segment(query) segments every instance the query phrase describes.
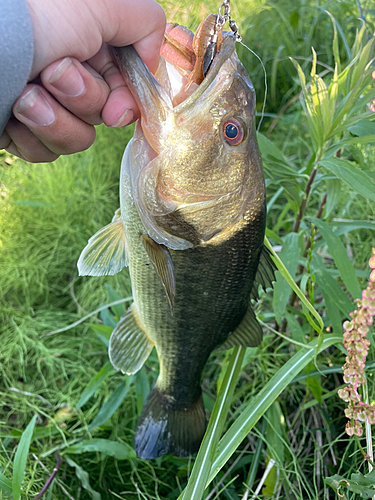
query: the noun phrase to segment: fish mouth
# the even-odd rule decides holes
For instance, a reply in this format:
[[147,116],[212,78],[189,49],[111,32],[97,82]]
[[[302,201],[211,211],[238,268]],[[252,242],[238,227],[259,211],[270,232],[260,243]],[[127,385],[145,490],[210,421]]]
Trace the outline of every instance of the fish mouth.
[[213,82],[224,64],[232,56],[235,51],[235,45],[236,41],[234,35],[228,32],[224,38],[220,50],[216,54],[211,64],[210,69],[200,85],[194,90],[192,94],[185,99],[174,108],[175,112],[179,112],[186,111],[190,107],[194,106],[196,102],[207,90]]
[[[123,77],[140,110],[142,118],[142,125],[159,120],[165,122],[169,113],[174,112],[178,113],[187,109],[195,105],[196,101],[206,92],[218,74],[223,65],[232,55],[235,51],[235,39],[234,35],[230,33],[226,33],[223,39],[220,49],[216,54],[213,60],[209,70],[202,82],[185,97],[182,101],[177,104],[173,102],[174,96],[171,88],[170,75],[165,68],[157,72],[158,79],[152,74],[136,51],[133,46],[117,47],[111,47],[111,51]],[[152,114],[155,116],[155,120],[150,119]],[[177,64],[174,64],[177,70],[180,70]]]

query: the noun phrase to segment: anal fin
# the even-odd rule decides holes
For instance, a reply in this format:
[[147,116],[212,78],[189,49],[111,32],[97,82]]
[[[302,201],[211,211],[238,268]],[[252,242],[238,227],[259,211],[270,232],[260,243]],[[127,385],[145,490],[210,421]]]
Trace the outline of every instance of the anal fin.
[[171,313],[173,316],[173,307],[175,291],[175,279],[173,262],[169,251],[167,247],[156,242],[148,235],[143,234],[141,237],[141,241],[152,263],[164,289],[171,308]]
[[136,373],[144,364],[152,350],[153,344],[147,336],[142,327],[134,304],[134,302],[125,314],[120,320],[114,329],[111,335],[109,345],[109,357],[111,362],[115,369],[120,370],[128,375]]
[[275,274],[276,267],[271,257],[270,251],[268,250],[266,246],[263,246],[261,253],[258,267],[251,293],[249,298],[257,300],[258,298],[258,288],[260,284],[265,291],[268,288],[272,288],[273,286],[272,282],[276,281]]
[[223,344],[216,349],[217,351],[221,351],[229,349],[235,346],[252,347],[256,347],[260,344],[262,340],[263,334],[261,327],[257,320],[254,311],[249,303],[248,309],[242,321],[235,331],[228,338]]
[[128,265],[128,261],[126,253],[126,238],[124,229],[120,214],[120,210],[117,210],[110,224],[102,228],[89,239],[79,258],[77,265],[80,276],[96,276],[113,275],[119,272],[124,267]]

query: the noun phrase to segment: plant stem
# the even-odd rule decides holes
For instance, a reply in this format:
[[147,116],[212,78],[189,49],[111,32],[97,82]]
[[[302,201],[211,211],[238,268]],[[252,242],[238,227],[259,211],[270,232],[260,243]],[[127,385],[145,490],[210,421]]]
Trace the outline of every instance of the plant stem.
[[261,490],[266,479],[276,462],[274,459],[270,459],[265,471],[258,486],[254,493],[254,494],[251,498],[251,500],[254,500]]
[[[316,169],[315,165],[310,175],[310,177],[306,186],[305,195],[305,196],[301,204],[299,212],[294,226],[293,231],[297,233],[299,229],[307,204],[308,199],[311,189],[313,183],[317,172],[317,167]],[[314,164],[317,165],[317,162]]]
[[366,453],[362,446],[358,437],[359,436],[354,435],[357,445],[360,451],[363,456],[365,461],[367,461],[374,469],[375,465],[373,461],[372,461]]
[[[374,461],[373,452],[372,436],[371,429],[371,425],[368,417],[366,417],[365,424],[366,443],[367,451],[367,455],[369,456],[368,467],[370,473],[373,469],[372,461],[373,462]],[[366,405],[369,405],[369,401],[368,388],[367,379],[364,380],[366,380],[364,384],[363,385],[363,392],[364,400]],[[375,494],[371,499],[375,500]]]
[[52,483],[60,468],[62,463],[62,461],[61,457],[58,452],[55,452],[56,460],[56,465],[53,470],[46,482],[40,491],[33,499],[34,500],[39,500],[44,494],[48,489]]
[[[327,200],[327,194],[326,192],[319,207],[316,218],[320,219],[321,218],[323,210]],[[292,293],[289,301],[289,305],[294,306],[297,296],[295,292],[293,291]],[[306,257],[311,245],[311,241],[312,240],[308,239],[306,244],[305,249],[303,256],[304,257]],[[282,333],[286,331],[286,322],[285,317],[282,321],[280,329]],[[300,264],[297,269],[296,276],[298,276],[302,274],[304,267]]]

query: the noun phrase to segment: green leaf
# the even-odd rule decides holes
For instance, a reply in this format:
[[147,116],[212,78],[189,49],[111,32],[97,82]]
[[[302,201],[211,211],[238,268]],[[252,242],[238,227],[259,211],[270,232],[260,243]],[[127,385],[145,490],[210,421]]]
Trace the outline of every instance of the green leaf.
[[[327,314],[331,322],[333,333],[339,334],[343,330],[342,323],[343,325],[342,316],[340,310],[337,306],[335,299],[335,297],[330,294],[329,290],[322,293],[323,294],[327,311]],[[322,281],[320,279],[319,283],[323,291],[324,285],[322,286]],[[327,273],[328,277],[331,278],[331,276]]]
[[98,389],[105,381],[109,375],[115,371],[112,366],[110,362],[107,362],[103,367],[91,380],[86,387],[82,393],[80,398],[76,406],[77,409],[81,408],[95,393]]
[[[327,159],[332,157],[337,151],[342,149],[344,146],[354,144],[354,145],[363,144],[367,144],[375,142],[375,135],[366,135],[368,136],[354,137],[350,137],[334,143],[331,147],[326,150],[324,158]],[[345,161],[344,159],[339,161]]]
[[323,144],[323,129],[320,118],[314,109],[314,104],[311,93],[307,90],[306,83],[306,79],[302,69],[298,63],[294,59],[290,58],[290,59],[297,70],[302,88],[303,98],[303,106],[306,113],[308,124],[313,142],[314,149],[316,153],[320,154],[321,149]]
[[[247,435],[258,421],[286,387],[290,384],[294,377],[310,362],[314,359],[316,349],[318,346],[319,339],[315,339],[307,345],[308,349],[302,349],[298,352],[281,368],[276,373],[259,392],[244,409],[220,441],[218,448],[206,485],[207,487],[227,462]],[[318,349],[320,352],[335,344],[342,343],[342,336],[325,335]]]
[[283,240],[279,237],[279,235],[272,230],[268,228],[266,228],[266,234],[267,238],[269,238],[273,240],[273,241],[282,245],[283,244]]
[[368,119],[366,120],[361,120],[354,125],[349,127],[348,126],[348,131],[354,135],[359,136],[363,136],[374,135],[375,137],[375,121],[371,121]]
[[332,476],[324,479],[325,481],[340,497],[344,497],[345,493],[345,488],[352,492],[360,495],[360,498],[368,499],[373,497],[375,494],[375,470],[374,470],[364,475],[360,473],[351,474],[351,479],[349,480],[341,476],[337,475]]
[[68,447],[64,451],[64,453],[76,454],[80,454],[88,452],[99,452],[109,456],[111,456],[119,460],[127,460],[131,459],[136,458],[136,454],[134,450],[131,446],[127,444],[109,440],[96,438],[98,439],[85,440],[83,441]]
[[366,68],[373,57],[374,51],[374,43],[375,39],[371,38],[361,51],[360,56],[356,64],[354,65],[351,76],[351,82],[350,82],[352,89],[356,85],[358,81],[362,78]]
[[64,457],[67,462],[71,467],[75,468],[76,475],[77,477],[80,481],[82,486],[91,496],[93,500],[101,500],[101,496],[99,493],[92,489],[89,483],[89,474],[75,462],[72,459],[68,457]]
[[315,112],[317,117],[320,117],[322,127],[323,139],[326,138],[330,130],[332,123],[332,116],[333,116],[328,89],[322,78],[315,74],[316,56],[315,50],[312,47],[313,55],[313,65],[311,85],[310,90]]
[[331,223],[337,227],[334,231],[336,235],[340,236],[340,235],[348,233],[354,230],[363,229],[369,229],[375,232],[375,222],[370,221],[358,220],[352,220],[347,222],[345,221],[335,221]]
[[[278,256],[274,251],[272,247],[267,238],[264,239],[266,247],[270,250],[271,257],[275,264],[277,269],[283,276],[289,284],[301,301],[301,303],[304,308],[304,313],[306,318],[312,327],[320,334],[322,334],[324,326],[322,319],[319,314],[312,305],[306,298],[291,276],[281,260]],[[310,312],[317,322],[313,321],[308,312]]]
[[326,268],[320,256],[314,251],[311,263],[312,268],[316,277],[316,281],[321,289],[325,299],[328,297],[332,299],[341,312],[348,317],[350,312],[353,310],[354,306],[335,279],[330,274]]
[[[287,304],[290,296],[291,290],[290,284],[286,281],[279,271],[276,271],[275,275],[276,277],[276,281],[273,286],[274,290],[273,297],[273,305],[276,321],[280,324],[282,319],[284,316]],[[298,241],[298,233],[290,233],[285,237],[282,250],[279,254],[279,258],[281,259],[292,278],[294,278],[298,265],[298,260],[300,256]]]
[[108,341],[113,330],[113,327],[102,324],[87,324],[87,326],[88,326],[97,333],[103,334],[107,339]]
[[136,394],[137,404],[138,413],[141,414],[142,409],[150,391],[150,383],[148,377],[146,373],[145,367],[141,367],[143,368],[137,372],[134,377],[134,382]]
[[[122,297],[114,290],[112,286],[107,283],[105,283],[106,291],[107,289],[107,294],[108,302],[111,303],[119,301]],[[111,308],[115,314],[117,320],[119,320],[125,313],[125,308],[124,304],[118,304],[116,305],[111,307]]]
[[183,494],[182,500],[196,500],[201,499],[205,489],[208,475],[209,475],[214,456],[226,419],[227,415],[232,399],[234,390],[240,374],[242,363],[246,349],[242,347],[235,347],[232,352],[222,384],[221,384],[219,393],[204,437],[186,488]]
[[262,449],[264,445],[264,437],[266,426],[266,420],[263,418],[261,422],[261,427],[259,431],[259,436],[255,447],[255,451],[253,459],[249,468],[248,476],[246,482],[246,486],[248,490],[252,489],[256,479],[257,473],[261,459],[261,455]]
[[[104,309],[100,312],[100,317],[104,324],[110,327],[115,328],[117,322],[114,316],[110,313],[109,309],[109,305],[108,308]],[[101,304],[102,307],[105,304]]]
[[[306,381],[307,385],[315,399],[320,403],[322,403],[322,388],[321,377],[322,376],[318,375],[311,376],[309,373]],[[314,365],[313,361],[308,366],[308,370],[309,368],[311,372]]]
[[[295,341],[300,343],[305,344],[307,343],[305,335],[303,330],[300,324],[295,316],[287,311],[285,313],[285,318],[287,321],[291,334],[291,338]],[[297,350],[301,348],[297,346]]]
[[112,331],[113,331],[113,327],[101,324],[89,324],[86,326],[89,326],[96,334],[99,340],[108,348],[109,346],[109,341]]
[[328,14],[331,19],[334,31],[333,44],[333,51],[335,63],[337,66],[338,73],[341,73],[341,64],[339,52],[338,38],[337,33],[336,20],[330,12],[326,11],[327,15]]
[[345,248],[340,238],[334,233],[329,224],[314,217],[307,217],[311,222],[316,225],[323,238],[327,244],[330,252],[340,273],[342,279],[348,290],[355,299],[361,297],[362,291],[357,279],[353,265],[348,256]]
[[14,460],[12,488],[13,492],[13,500],[19,500],[21,493],[21,487],[24,476],[27,458],[32,437],[37,417],[35,414],[34,416],[22,434],[22,436],[18,445]]
[[327,169],[350,186],[353,190],[365,197],[375,201],[375,181],[364,172],[359,169],[348,161],[336,158],[329,158],[319,162],[323,167]]
[[5,475],[0,472],[0,489],[3,493],[4,495],[8,496],[12,494],[12,481],[9,480]]
[[338,179],[329,179],[326,181],[327,189],[327,198],[325,214],[326,219],[330,215],[333,209],[336,208],[339,198],[341,194],[341,181]]
[[284,417],[279,402],[275,401],[266,412],[265,417],[267,422],[266,431],[267,453],[269,457],[275,459],[278,465],[283,466],[285,455],[285,450],[283,436],[283,425]]
[[300,173],[292,166],[290,164],[279,149],[267,138],[262,133],[257,133],[257,139],[262,158],[263,164],[268,177],[275,180],[281,180],[301,177],[305,177],[305,175]]
[[108,421],[117,410],[120,406],[127,394],[128,393],[131,381],[127,379],[125,379],[117,386],[102,407],[92,422],[89,426],[90,431],[98,427]]

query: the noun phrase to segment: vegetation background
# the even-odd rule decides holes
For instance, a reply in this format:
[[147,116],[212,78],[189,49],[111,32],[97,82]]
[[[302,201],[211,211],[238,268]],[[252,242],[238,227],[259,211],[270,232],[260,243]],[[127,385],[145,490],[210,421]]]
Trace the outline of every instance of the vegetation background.
[[[266,174],[268,207],[268,237],[288,271],[322,319],[321,325],[302,309],[300,297],[280,274],[273,292],[262,295],[257,314],[264,323],[264,340],[259,348],[211,355],[203,380],[205,405],[228,439],[217,446],[221,432],[208,434],[184,498],[227,499],[235,500],[249,498],[312,499],[335,498],[337,491],[348,498],[371,498],[375,492],[370,484],[356,489],[350,474],[368,470],[357,441],[345,434],[344,402],[337,397],[337,390],[343,386],[341,366],[345,363],[345,351],[340,344],[341,326],[369,277],[368,259],[375,244],[375,124],[369,106],[374,96],[371,36],[375,26],[374,0],[313,0],[233,0],[232,12],[244,41],[263,60],[267,73],[268,92],[259,139]],[[89,237],[110,220],[118,206],[118,181],[122,153],[132,134],[131,128],[116,130],[100,126],[95,144],[86,152],[62,158],[51,164],[30,165],[1,152],[0,162],[0,498],[33,498],[41,491],[61,455],[62,461],[57,478],[46,492],[47,499],[176,499],[185,490],[195,460],[167,456],[151,461],[137,460],[132,449],[135,428],[143,403],[159,372],[155,352],[135,377],[126,377],[114,372],[108,362],[107,347],[110,332],[127,303],[106,308],[75,327],[48,337],[47,333],[64,328],[101,306],[132,295],[127,269],[115,277],[95,278],[77,277],[76,262]],[[216,1],[161,1],[169,19],[195,29],[208,13],[219,10]],[[238,53],[255,85],[259,116],[265,92],[264,74],[258,59],[239,44]],[[374,342],[370,331],[371,344],[366,370],[370,403],[374,397]],[[340,489],[327,479],[336,474],[350,482]],[[286,373],[290,382],[280,394],[274,391]],[[319,87],[318,100],[314,99],[314,84],[319,83],[318,74],[329,88]],[[307,86],[302,94],[297,63],[306,76]],[[335,93],[335,63],[342,75]],[[261,408],[249,415],[256,398],[261,398]],[[214,457],[222,457],[221,465],[211,470]],[[217,392],[224,407],[214,406]],[[316,50],[316,76],[311,46]],[[361,41],[355,37],[363,24]],[[312,340],[313,350],[302,347]],[[241,434],[234,435],[241,422]],[[300,361],[310,351],[307,361]]]

